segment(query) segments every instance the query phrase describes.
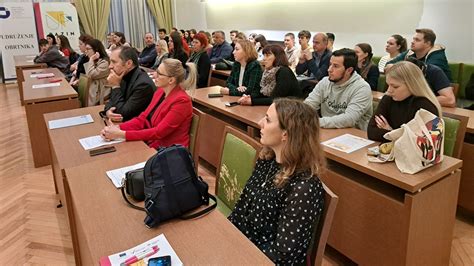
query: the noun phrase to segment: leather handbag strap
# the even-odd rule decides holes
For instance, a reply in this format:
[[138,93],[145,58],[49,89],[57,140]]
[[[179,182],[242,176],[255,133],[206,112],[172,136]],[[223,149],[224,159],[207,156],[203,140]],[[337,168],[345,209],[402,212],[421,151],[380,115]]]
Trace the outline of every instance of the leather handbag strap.
[[181,219],[186,220],[196,218],[207,213],[211,211],[217,207],[217,200],[214,195],[209,194],[208,195],[214,202],[214,204],[198,212],[187,215],[184,215],[180,217]]
[[138,210],[146,212],[145,208],[134,205],[133,203],[129,201],[128,197],[125,195],[125,191],[124,191],[125,189],[123,185],[121,188],[121,192],[123,197],[128,204],[133,208]]

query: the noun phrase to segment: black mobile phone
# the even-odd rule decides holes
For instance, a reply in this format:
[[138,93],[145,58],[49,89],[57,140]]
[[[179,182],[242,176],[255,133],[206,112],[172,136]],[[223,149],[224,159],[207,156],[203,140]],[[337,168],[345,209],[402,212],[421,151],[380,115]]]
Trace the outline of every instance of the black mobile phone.
[[150,258],[148,262],[148,266],[171,266],[171,256],[167,255],[169,256],[162,256],[154,258]]
[[236,106],[240,104],[237,102],[229,102],[224,104],[226,105],[224,106],[231,107]]
[[116,148],[113,146],[106,146],[108,147],[98,148],[100,149],[91,150],[89,151],[90,155],[90,156],[94,156],[98,155],[103,154],[114,152],[116,151]]
[[208,98],[210,98],[223,97],[223,95],[219,93],[210,93],[209,95],[208,93]]

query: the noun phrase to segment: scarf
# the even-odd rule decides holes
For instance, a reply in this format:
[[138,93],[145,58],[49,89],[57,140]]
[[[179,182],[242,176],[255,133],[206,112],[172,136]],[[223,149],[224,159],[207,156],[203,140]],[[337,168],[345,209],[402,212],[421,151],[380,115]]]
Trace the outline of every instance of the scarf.
[[206,51],[202,50],[201,51],[193,53],[190,57],[188,61],[193,63],[197,66],[201,56],[201,55]]
[[261,88],[260,92],[264,95],[268,97],[271,95],[276,85],[276,72],[281,68],[279,67],[273,67],[272,69],[264,71],[262,77],[260,84]]

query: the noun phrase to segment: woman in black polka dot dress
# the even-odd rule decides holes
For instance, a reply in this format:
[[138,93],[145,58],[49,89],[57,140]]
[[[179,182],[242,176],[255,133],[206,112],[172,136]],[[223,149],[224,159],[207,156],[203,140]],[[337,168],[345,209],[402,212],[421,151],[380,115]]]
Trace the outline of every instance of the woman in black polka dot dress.
[[325,163],[319,143],[319,128],[318,117],[314,115],[314,110],[299,100],[289,99],[277,99],[269,108],[265,117],[260,121],[261,131],[261,142],[264,146],[257,162],[253,173],[246,185],[241,196],[228,219],[276,264],[304,264],[307,252],[315,227],[323,208],[324,190],[318,177],[321,173]]

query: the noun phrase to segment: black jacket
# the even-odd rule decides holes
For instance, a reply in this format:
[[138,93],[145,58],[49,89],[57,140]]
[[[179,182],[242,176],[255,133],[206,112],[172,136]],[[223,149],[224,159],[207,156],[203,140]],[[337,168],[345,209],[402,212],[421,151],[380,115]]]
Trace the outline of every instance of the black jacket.
[[146,109],[150,102],[156,89],[155,84],[145,71],[136,66],[135,68],[128,73],[123,77],[119,88],[112,89],[109,102],[105,105],[104,111],[108,111],[112,107],[116,107],[115,113],[121,114],[123,117],[123,121],[127,121],[137,116]]
[[293,72],[290,68],[286,66],[282,66],[276,73],[276,83],[275,87],[271,93],[270,98],[263,95],[255,96],[251,96],[252,105],[271,105],[274,99],[284,97],[290,97],[301,98],[302,96],[301,90],[298,84],[298,82]]

